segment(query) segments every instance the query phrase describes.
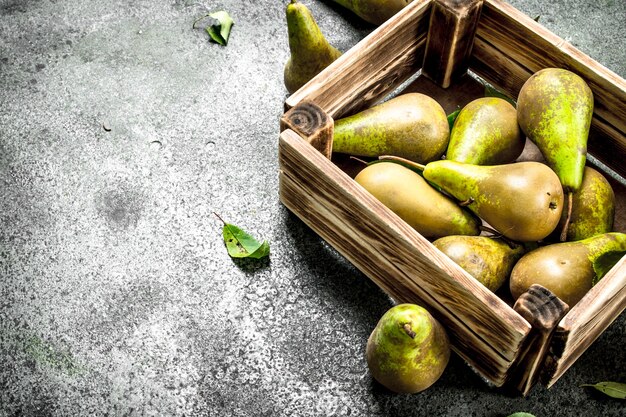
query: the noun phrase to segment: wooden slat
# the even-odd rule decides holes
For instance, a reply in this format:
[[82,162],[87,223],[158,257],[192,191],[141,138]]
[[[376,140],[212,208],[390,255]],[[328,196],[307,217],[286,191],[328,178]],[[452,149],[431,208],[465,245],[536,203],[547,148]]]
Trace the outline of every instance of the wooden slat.
[[593,287],[570,311],[559,324],[555,332],[550,353],[547,359],[544,380],[548,387],[553,385],[563,374],[621,313],[626,307],[626,257],[623,257],[614,268]]
[[545,67],[558,67],[572,70],[584,78],[594,93],[595,106],[589,143],[589,152],[621,175],[626,176],[626,167],[623,163],[623,156],[626,152],[626,81],[572,46],[505,2],[498,0],[484,0],[481,18],[477,29],[470,69],[496,86],[502,89],[515,98],[524,81],[533,73]]
[[517,356],[519,347],[530,330],[530,325],[511,308],[446,257],[414,230],[292,131],[286,130],[280,137],[279,151],[281,168],[281,201],[374,281],[399,302],[417,300],[424,303],[449,331],[455,350],[487,378],[497,385],[503,384],[508,369]]
[[285,103],[285,110],[289,109],[305,99],[314,102],[326,111],[334,119],[356,112],[377,102],[392,91],[421,68],[428,28],[431,0],[414,0],[399,13],[380,26],[288,98]]
[[479,18],[483,0],[434,0],[430,20],[430,24],[422,72],[444,88],[448,87],[467,72],[474,36]]

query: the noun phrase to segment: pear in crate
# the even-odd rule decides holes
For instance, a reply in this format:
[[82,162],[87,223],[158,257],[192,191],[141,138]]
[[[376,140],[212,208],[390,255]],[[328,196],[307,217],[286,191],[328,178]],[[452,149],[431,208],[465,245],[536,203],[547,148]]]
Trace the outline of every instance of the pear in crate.
[[289,39],[289,44],[291,55],[284,68],[284,82],[288,92],[293,93],[305,84],[339,57],[342,53],[328,43],[308,8],[295,0],[291,0],[286,9],[286,15]]
[[462,202],[473,212],[507,238],[523,242],[537,241],[545,238],[556,228],[562,212],[563,202],[563,189],[556,174],[546,165],[536,162],[523,162],[501,165],[483,166],[444,160],[427,163],[423,172],[424,178],[437,185],[443,190]]
[[355,177],[355,181],[361,185],[383,204],[425,237],[436,238],[449,235],[479,235],[480,220],[468,210],[462,208],[451,199],[433,188],[417,173],[401,165],[391,162],[379,162],[370,165],[365,168]]
[[400,304],[387,311],[382,317],[368,339],[366,351],[366,359],[372,376],[380,383],[390,390],[400,393],[415,393],[425,390],[439,379],[446,367],[450,356],[450,347],[449,340],[445,331],[441,325],[426,309],[414,304]]
[[337,3],[350,10],[366,21],[376,25],[380,25],[399,11],[413,0],[333,0]]
[[498,290],[508,278],[515,264],[525,252],[524,246],[520,244],[508,243],[500,239],[496,239],[484,236],[447,236],[434,241],[433,245],[439,249],[457,264],[486,287],[493,292]]
[[333,152],[343,153],[360,156],[373,157],[384,155],[393,155],[403,157],[419,163],[425,163],[440,158],[447,148],[450,130],[445,112],[439,103],[432,98],[420,93],[408,93],[396,97],[388,101],[347,117],[336,120],[334,125]]
[[586,82],[579,76],[568,70],[557,68],[546,68],[535,73],[525,82],[520,91],[517,102],[518,123],[528,138],[534,142],[541,151],[548,164],[557,174],[567,193],[578,190],[581,186],[586,158],[587,142],[593,111],[593,94]]
[[525,137],[518,125],[516,109],[506,100],[496,97],[484,97],[475,100],[466,105],[458,114],[451,132],[450,140],[446,154],[446,159],[466,163],[481,165],[495,165],[513,162],[522,153],[525,143]]
[[538,248],[524,255],[517,263],[513,269],[510,279],[510,287],[511,293],[516,299],[533,284],[539,284],[548,289],[571,307],[575,305],[592,287],[598,279],[597,267],[606,269],[619,260],[626,252],[626,234],[620,233],[606,233],[575,242],[558,243]]
[[[587,166],[584,171],[583,181],[579,190],[573,193],[571,216],[567,230],[566,241],[573,241],[585,239],[600,234],[611,232],[613,228],[615,209],[615,195],[611,186],[604,176],[594,169]],[[557,230],[565,227],[566,217],[566,210],[564,210]]]

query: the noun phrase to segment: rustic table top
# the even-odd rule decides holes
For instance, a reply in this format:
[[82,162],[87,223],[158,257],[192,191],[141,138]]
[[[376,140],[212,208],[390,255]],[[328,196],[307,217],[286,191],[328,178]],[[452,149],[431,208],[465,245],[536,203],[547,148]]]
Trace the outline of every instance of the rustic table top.
[[[625,314],[618,318],[551,390],[537,385],[526,400],[489,387],[455,354],[441,379],[430,389],[418,395],[394,395],[373,382],[364,359],[365,342],[381,315],[392,305],[388,297],[278,202],[277,165],[278,122],[287,93],[281,76],[289,54],[284,9],[287,1],[122,1],[64,0],[21,1],[1,0],[0,5],[0,385],[0,416],[80,415],[369,416],[505,416],[519,410],[541,416],[624,415],[624,404],[578,386],[609,379],[626,383]],[[621,76],[626,78],[626,3],[622,0],[515,0],[511,3]],[[305,0],[330,42],[344,52],[374,29],[331,1]],[[271,260],[234,262],[226,253],[221,235],[221,224],[213,212],[271,243]],[[219,9],[227,10],[236,21],[227,47],[208,42],[206,33],[191,28],[195,18]]]

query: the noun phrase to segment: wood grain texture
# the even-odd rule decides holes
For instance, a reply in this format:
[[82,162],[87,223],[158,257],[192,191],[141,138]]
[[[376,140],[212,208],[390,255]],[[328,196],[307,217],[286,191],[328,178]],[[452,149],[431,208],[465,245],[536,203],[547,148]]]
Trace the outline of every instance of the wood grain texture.
[[428,29],[431,0],[414,0],[399,13],[380,26],[288,98],[285,102],[285,112],[305,99],[314,102],[326,111],[328,115],[335,119],[358,111],[374,104],[392,91],[421,68]]
[[623,257],[614,268],[605,275],[571,310],[560,322],[555,332],[550,348],[550,352],[547,358],[545,373],[542,378],[548,387],[552,386],[563,374],[602,333],[626,308],[626,257]]
[[280,120],[280,131],[291,129],[307,140],[312,146],[329,159],[331,159],[333,142],[334,122],[332,118],[326,114],[326,112],[314,103],[309,101],[303,101],[285,113]]
[[435,248],[432,244],[385,207],[346,174],[316,151],[294,132],[287,130],[281,134],[279,145],[280,173],[280,198],[283,203],[398,302],[421,302],[448,330],[454,349],[480,373],[497,385],[503,385],[509,367],[516,358],[521,344],[530,330],[530,325],[511,308]]
[[445,89],[466,73],[469,66],[469,61],[483,0],[434,0],[432,9],[422,72]]
[[525,396],[529,393],[531,389],[539,379],[553,333],[560,320],[569,311],[569,306],[547,289],[534,283],[527,291],[518,298],[514,306],[515,310],[532,325],[532,329],[524,344],[518,359],[506,383],[512,385]]
[[621,175],[626,177],[626,166],[623,162],[623,157],[626,153],[626,81],[572,46],[505,2],[498,0],[484,0],[480,21],[477,28],[470,69],[511,96],[515,99],[524,82],[535,72],[545,67],[558,67],[568,69],[578,74],[588,83],[594,94],[595,107],[588,147],[589,152]]

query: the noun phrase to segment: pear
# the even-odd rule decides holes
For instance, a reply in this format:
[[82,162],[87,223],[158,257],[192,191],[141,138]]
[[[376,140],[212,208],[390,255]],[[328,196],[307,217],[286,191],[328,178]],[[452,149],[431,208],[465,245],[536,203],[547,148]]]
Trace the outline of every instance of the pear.
[[497,291],[508,278],[515,264],[524,253],[525,249],[523,245],[510,243],[484,236],[447,236],[434,241],[433,245],[439,249],[457,264],[486,287],[493,292]]
[[326,40],[308,8],[295,0],[291,0],[286,9],[286,16],[288,28],[289,44],[291,55],[284,68],[284,82],[289,93],[293,93],[305,84],[339,57],[342,53],[330,44]]
[[439,103],[430,97],[420,93],[408,93],[396,97],[388,101],[365,110],[351,116],[336,120],[334,125],[333,152],[344,153],[354,155],[371,157],[383,155],[393,155],[403,157],[419,163],[425,163],[440,158],[445,151],[448,144],[450,129],[445,112]]
[[[583,180],[580,189],[573,193],[571,216],[567,229],[566,241],[575,241],[585,239],[600,234],[611,232],[613,228],[615,209],[615,195],[611,186],[604,176],[592,168],[587,166],[584,171]],[[561,228],[565,227],[566,217],[566,210],[564,210],[557,230]]]
[[563,189],[556,174],[546,165],[536,162],[526,162],[489,166],[483,166],[442,160],[432,162],[426,165],[423,174],[425,179],[437,185],[463,203],[468,208],[507,238],[518,241],[537,241],[546,237],[556,228],[562,212],[563,200]]
[[425,237],[436,238],[449,235],[478,235],[480,231],[480,220],[470,212],[457,205],[453,200],[434,189],[417,173],[399,164],[391,162],[379,162],[370,165],[365,168],[355,177],[355,181],[361,185],[382,203]]
[[450,355],[450,345],[448,337],[443,327],[427,310],[420,306],[413,304],[401,304],[391,308],[381,318],[368,339],[366,350],[366,359],[372,376],[380,383],[392,391],[400,393],[415,393],[425,390],[438,380],[444,371],[448,363]]
[[518,123],[528,138],[537,145],[549,165],[557,174],[567,193],[578,190],[581,186],[586,158],[587,141],[593,112],[593,93],[585,81],[579,76],[565,69],[553,68],[546,68],[535,73],[525,82],[520,91],[517,104]]
[[450,139],[445,159],[466,163],[481,165],[495,165],[513,162],[523,151],[525,144],[525,137],[518,125],[516,109],[506,100],[496,97],[484,97],[475,100],[466,105],[458,114],[451,132]]
[[391,17],[411,2],[413,0],[333,0],[337,3],[353,12],[366,21],[376,25],[380,25]]
[[618,260],[626,249],[626,234],[620,233],[606,233],[579,241],[559,243],[541,247],[526,254],[519,260],[513,269],[510,279],[510,287],[511,293],[515,299],[525,292],[533,284],[539,284],[548,289],[571,307],[575,305],[592,287],[597,279],[594,263],[605,257],[603,262],[612,257],[614,262]]

